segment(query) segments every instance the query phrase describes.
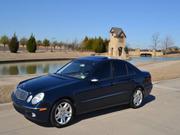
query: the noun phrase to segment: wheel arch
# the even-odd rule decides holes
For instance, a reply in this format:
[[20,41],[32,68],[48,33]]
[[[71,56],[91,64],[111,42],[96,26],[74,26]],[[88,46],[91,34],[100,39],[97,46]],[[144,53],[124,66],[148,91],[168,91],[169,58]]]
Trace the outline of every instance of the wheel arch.
[[143,93],[143,97],[145,93],[144,94],[145,90],[144,87],[141,85],[137,85],[133,91],[133,92],[139,88],[142,90]]

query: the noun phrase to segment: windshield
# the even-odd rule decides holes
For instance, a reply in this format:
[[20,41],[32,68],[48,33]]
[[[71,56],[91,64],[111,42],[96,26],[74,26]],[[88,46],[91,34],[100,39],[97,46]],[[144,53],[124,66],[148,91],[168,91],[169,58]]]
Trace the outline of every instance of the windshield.
[[88,75],[92,72],[93,68],[94,67],[96,63],[91,61],[78,60],[74,60],[76,61],[73,61],[69,63],[63,67],[59,70],[58,69],[57,74],[68,76],[80,79],[84,79],[87,78]]

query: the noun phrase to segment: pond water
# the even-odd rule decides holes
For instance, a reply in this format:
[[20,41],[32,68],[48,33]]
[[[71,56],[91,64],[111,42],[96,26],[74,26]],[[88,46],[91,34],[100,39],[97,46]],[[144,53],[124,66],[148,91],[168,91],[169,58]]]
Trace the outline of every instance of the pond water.
[[180,60],[180,57],[133,57],[129,60],[128,61],[134,64],[138,62],[154,62],[169,61]]
[[[16,63],[4,64],[0,64],[0,76],[5,75],[20,75],[33,74],[37,74],[48,73],[52,73],[56,71],[62,66],[68,62],[70,61],[66,61],[62,60],[63,61],[53,61],[35,62],[30,62]],[[136,64],[138,62],[145,62],[162,61],[167,61],[176,60],[180,60],[180,57],[171,58],[159,57],[134,57],[129,60],[128,61],[134,64]]]
[[52,73],[56,71],[61,67],[68,62],[70,61],[66,61],[62,60],[64,61],[51,61],[35,62],[28,62],[16,63],[4,64],[0,64],[0,76],[3,75],[18,75],[35,74]]

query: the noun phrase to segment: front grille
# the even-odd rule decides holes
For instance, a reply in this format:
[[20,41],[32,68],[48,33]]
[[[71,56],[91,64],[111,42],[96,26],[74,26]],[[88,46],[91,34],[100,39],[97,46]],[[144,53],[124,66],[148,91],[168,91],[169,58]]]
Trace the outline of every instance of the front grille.
[[28,92],[21,89],[22,88],[17,88],[16,92],[15,90],[15,95],[19,100],[23,100],[23,101],[27,99],[28,95]]

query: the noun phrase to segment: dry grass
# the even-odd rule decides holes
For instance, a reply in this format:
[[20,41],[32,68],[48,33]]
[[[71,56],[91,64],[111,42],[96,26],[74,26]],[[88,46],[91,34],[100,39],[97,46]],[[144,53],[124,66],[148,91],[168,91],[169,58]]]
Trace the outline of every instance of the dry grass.
[[165,62],[153,63],[142,65],[139,66],[139,68],[150,72],[152,76],[152,80],[155,81],[164,80],[178,78],[180,77],[180,61],[167,61]]

